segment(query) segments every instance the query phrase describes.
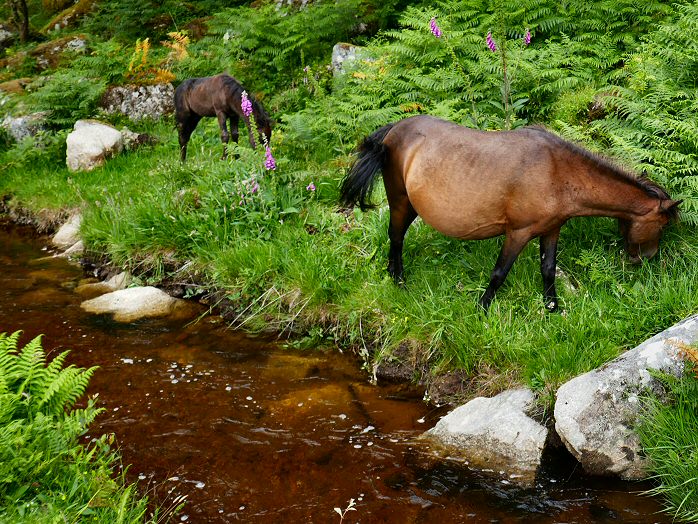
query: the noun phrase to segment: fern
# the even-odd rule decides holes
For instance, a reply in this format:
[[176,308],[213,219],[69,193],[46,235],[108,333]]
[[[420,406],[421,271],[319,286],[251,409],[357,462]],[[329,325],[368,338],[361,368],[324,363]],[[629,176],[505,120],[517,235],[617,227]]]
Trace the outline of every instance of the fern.
[[64,468],[76,468],[77,454],[88,454],[92,452],[77,447],[78,439],[101,411],[96,407],[93,399],[89,399],[84,409],[71,410],[77,400],[83,395],[95,368],[83,369],[64,365],[68,352],[63,352],[48,362],[39,337],[34,338],[22,348],[18,347],[20,331],[9,335],[0,332],[0,502],[0,507],[13,504],[19,497],[24,497],[39,489],[45,492],[64,481]]

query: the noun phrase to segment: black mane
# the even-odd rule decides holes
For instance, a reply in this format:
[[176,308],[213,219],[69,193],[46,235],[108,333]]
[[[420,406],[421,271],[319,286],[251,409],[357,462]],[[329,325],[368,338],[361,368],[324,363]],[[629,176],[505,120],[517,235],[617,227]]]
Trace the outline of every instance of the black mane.
[[[563,139],[555,134],[540,126],[531,126],[524,129],[538,132],[545,135],[548,139],[565,148],[574,154],[582,157],[591,163],[602,173],[608,176],[614,177],[628,182],[643,190],[648,196],[662,200],[669,200],[670,198],[666,190],[643,174],[637,175],[617,165],[614,161],[600,155],[592,152],[581,146]],[[667,211],[670,218],[674,219],[678,218],[678,209],[674,207]]]

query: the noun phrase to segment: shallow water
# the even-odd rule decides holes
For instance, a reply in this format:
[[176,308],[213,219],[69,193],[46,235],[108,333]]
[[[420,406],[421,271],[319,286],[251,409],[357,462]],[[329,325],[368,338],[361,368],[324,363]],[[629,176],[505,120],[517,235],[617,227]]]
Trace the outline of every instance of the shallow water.
[[565,453],[548,463],[536,488],[526,490],[474,473],[457,464],[440,464],[429,459],[414,439],[444,413],[421,402],[420,392],[402,386],[378,387],[370,385],[352,357],[336,352],[302,352],[287,350],[275,340],[256,339],[228,329],[214,316],[189,325],[152,320],[123,325],[106,318],[82,313],[74,288],[84,276],[80,268],[48,255],[45,238],[30,238],[31,231],[0,224],[0,332],[23,330],[22,343],[42,333],[46,351],[71,349],[71,364],[100,367],[92,379],[89,394],[99,394],[99,403],[107,409],[94,424],[92,435],[114,432],[131,479],[163,505],[178,495],[187,495],[187,504],[176,520],[197,523],[338,523],[340,518],[333,508],[343,508],[354,498],[356,511],[348,512],[343,523],[382,523],[531,522],[542,523],[671,522],[661,514],[658,500],[636,494],[649,485],[585,477]]

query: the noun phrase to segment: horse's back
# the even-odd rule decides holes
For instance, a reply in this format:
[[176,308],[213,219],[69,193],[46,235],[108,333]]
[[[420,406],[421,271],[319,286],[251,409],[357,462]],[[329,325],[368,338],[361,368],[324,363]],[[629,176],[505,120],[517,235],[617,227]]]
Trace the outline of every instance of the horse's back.
[[545,135],[529,130],[506,132],[487,132],[471,129],[426,115],[421,115],[398,122],[383,140],[390,152],[390,162],[386,169],[386,177],[402,177],[407,195],[412,205],[425,222],[446,235],[459,238],[480,239],[502,234],[510,227],[516,227],[551,212],[554,161]]

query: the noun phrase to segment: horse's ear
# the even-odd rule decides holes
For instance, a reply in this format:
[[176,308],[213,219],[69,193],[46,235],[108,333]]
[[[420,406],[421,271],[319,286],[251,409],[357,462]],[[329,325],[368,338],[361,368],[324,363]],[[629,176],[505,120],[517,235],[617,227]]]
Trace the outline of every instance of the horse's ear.
[[666,199],[661,201],[660,206],[660,210],[663,212],[667,212],[674,209],[680,204],[683,202],[683,199],[676,200]]

